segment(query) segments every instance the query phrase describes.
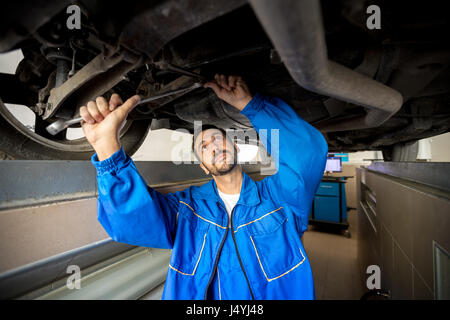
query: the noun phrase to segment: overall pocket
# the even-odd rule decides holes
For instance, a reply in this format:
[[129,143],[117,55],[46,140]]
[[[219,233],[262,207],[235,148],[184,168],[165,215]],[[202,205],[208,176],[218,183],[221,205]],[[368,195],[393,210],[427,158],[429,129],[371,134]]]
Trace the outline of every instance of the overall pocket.
[[174,270],[186,276],[194,276],[201,260],[206,243],[208,239],[208,231],[211,225],[207,222],[203,221],[191,212],[187,211],[183,212],[180,209],[177,225],[178,223],[174,245],[172,251],[169,267]]
[[298,245],[283,209],[274,214],[270,215],[260,220],[253,223],[248,230],[251,243],[256,255],[258,262],[267,281],[272,281],[281,278],[302,264],[305,259],[305,257]]

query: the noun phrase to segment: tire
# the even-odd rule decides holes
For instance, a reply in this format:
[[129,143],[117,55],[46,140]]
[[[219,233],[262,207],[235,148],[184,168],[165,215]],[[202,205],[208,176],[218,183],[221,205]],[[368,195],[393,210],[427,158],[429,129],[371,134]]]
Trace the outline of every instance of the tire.
[[[88,160],[95,152],[85,138],[74,140],[68,140],[63,143],[57,142],[38,135],[28,129],[16,119],[13,119],[5,113],[6,108],[0,98],[0,159],[35,160]],[[120,137],[120,140],[125,152],[131,156],[136,152],[143,142],[148,132],[150,126],[148,121],[131,121],[125,125]]]
[[12,158],[6,154],[0,151],[0,160],[12,160]]
[[383,157],[384,161],[416,161],[418,153],[418,141],[413,141],[405,143],[398,143],[392,146],[386,148],[382,150]]

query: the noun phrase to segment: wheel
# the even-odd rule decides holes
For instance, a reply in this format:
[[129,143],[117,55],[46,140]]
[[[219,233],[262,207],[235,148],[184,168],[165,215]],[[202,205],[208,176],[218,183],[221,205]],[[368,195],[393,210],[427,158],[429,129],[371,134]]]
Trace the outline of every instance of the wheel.
[[351,238],[351,233],[347,230],[345,230],[345,234],[344,232],[345,237],[350,238]]
[[383,157],[384,161],[416,161],[418,153],[418,141],[413,141],[405,143],[398,143],[392,146],[387,147],[382,150]]
[[[50,160],[54,159],[65,160],[88,160],[95,152],[92,147],[84,137],[79,139],[71,140],[67,139],[64,132],[54,137],[47,134],[45,128],[49,123],[41,121],[37,116],[34,131],[23,124],[8,110],[0,98],[0,159]],[[127,121],[120,134],[120,141],[126,153],[130,155],[134,154],[143,142],[149,130],[149,121]]]

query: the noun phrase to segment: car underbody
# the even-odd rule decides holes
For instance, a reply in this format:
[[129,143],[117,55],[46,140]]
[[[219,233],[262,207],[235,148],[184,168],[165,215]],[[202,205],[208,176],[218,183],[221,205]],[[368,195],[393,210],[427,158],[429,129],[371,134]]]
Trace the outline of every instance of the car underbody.
[[[87,159],[92,150],[85,140],[68,141],[64,133],[51,137],[45,130],[45,126],[58,119],[69,119],[77,115],[81,106],[99,95],[110,95],[115,92],[126,98],[137,93],[146,97],[191,85],[196,79],[160,67],[162,61],[211,78],[217,73],[241,75],[252,91],[280,98],[293,107],[301,117],[323,133],[329,145],[329,152],[350,152],[364,150],[383,150],[387,161],[393,147],[448,132],[450,128],[450,46],[448,39],[450,24],[442,2],[433,1],[417,4],[412,2],[340,0],[226,1],[184,0],[108,2],[108,1],[9,2],[2,12],[0,27],[0,53],[20,48],[24,56],[14,75],[0,74],[0,112],[2,117],[0,151],[19,159]],[[136,151],[146,134],[151,122],[154,129],[162,122],[166,128],[194,131],[194,120],[224,128],[251,130],[250,122],[233,107],[218,99],[210,89],[201,88],[190,92],[155,101],[137,108],[131,114],[122,134],[123,143],[130,154]],[[4,103],[21,104],[29,107],[36,115],[35,132],[26,134],[4,110]],[[368,29],[366,8],[374,3],[381,8],[381,29]],[[74,3],[81,9],[81,28],[70,30],[65,26],[69,15],[65,9]]]

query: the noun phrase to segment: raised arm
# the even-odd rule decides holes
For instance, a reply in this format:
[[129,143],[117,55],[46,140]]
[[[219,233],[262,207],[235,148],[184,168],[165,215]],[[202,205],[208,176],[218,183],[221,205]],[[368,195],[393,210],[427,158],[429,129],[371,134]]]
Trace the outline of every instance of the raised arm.
[[[256,131],[262,133],[267,132],[265,147],[273,159],[278,159],[278,165],[275,161],[277,171],[274,175],[264,178],[263,182],[272,196],[281,203],[286,203],[295,210],[296,215],[300,218],[302,233],[306,230],[308,223],[308,217],[314,197],[324,172],[328,148],[326,141],[319,131],[298,116],[296,112],[287,104],[278,98],[265,97],[257,93],[240,113],[246,115]],[[274,134],[278,134],[278,139],[274,139]],[[278,145],[272,142],[278,140]]]
[[97,169],[98,197],[98,220],[113,240],[134,245],[156,248],[172,248],[175,235],[176,223],[179,201],[176,193],[162,194],[148,186],[137,170],[131,158],[121,148],[109,158],[99,162],[96,153],[91,160]]
[[[233,76],[216,75],[214,81],[209,82],[204,85],[213,89],[217,96],[235,107],[248,118],[254,128],[259,134],[268,152],[275,159],[279,159],[275,163],[277,170],[275,174],[262,180],[266,191],[280,204],[287,204],[294,209],[296,216],[300,219],[302,232],[306,230],[308,223],[308,216],[314,196],[324,172],[328,147],[326,141],[321,133],[307,122],[300,118],[292,108],[280,99],[276,98],[265,97],[260,94],[251,95],[249,89],[241,77]],[[278,135],[277,139],[271,134]]]
[[97,180],[99,193],[98,200],[98,220],[113,240],[134,245],[159,248],[172,248],[175,235],[176,219],[178,208],[178,193],[164,195],[149,187],[139,173],[130,157],[122,149],[118,138],[118,134],[125,121],[128,114],[138,102],[138,96],[134,96],[123,103],[118,95],[114,95],[108,103],[104,98],[100,97],[80,109],[80,114],[85,121],[82,125],[86,138],[94,148],[96,152],[91,159],[97,170]]

